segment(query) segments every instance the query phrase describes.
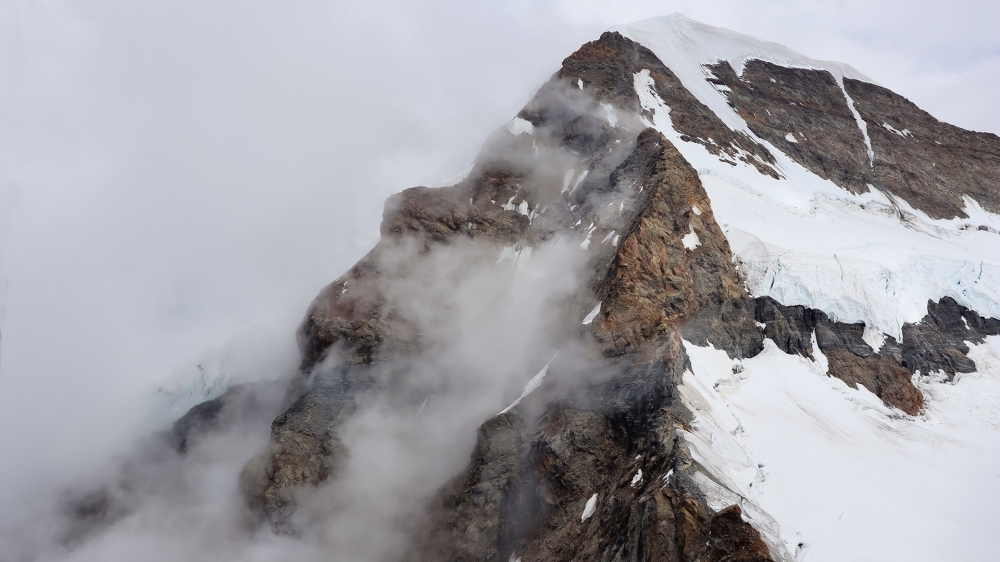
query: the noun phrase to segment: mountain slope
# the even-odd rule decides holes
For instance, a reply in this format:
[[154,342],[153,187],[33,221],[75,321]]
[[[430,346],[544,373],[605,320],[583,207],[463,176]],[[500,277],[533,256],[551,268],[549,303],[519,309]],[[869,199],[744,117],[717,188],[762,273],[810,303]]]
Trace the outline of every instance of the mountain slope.
[[[796,560],[985,558],[997,548],[989,528],[990,507],[999,500],[990,467],[1000,453],[1000,216],[1000,138],[946,126],[847,65],[813,60],[782,47],[674,16],[621,27],[578,49],[509,124],[488,138],[468,176],[452,186],[410,188],[386,201],[379,244],[349,271],[320,292],[298,330],[302,361],[264,447],[241,470],[241,489],[252,523],[356,560]],[[245,386],[183,417],[174,430],[181,455],[243,398]]]

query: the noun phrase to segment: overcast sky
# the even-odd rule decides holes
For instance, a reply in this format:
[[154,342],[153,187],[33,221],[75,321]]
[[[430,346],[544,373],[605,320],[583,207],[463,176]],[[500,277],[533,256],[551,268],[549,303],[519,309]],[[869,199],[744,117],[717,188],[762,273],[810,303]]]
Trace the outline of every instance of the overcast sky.
[[626,1],[378,2],[150,0],[0,0],[0,305],[4,305],[0,365],[0,508],[30,496],[31,490],[94,463],[122,443],[142,415],[139,399],[176,364],[258,322],[285,322],[289,336],[312,296],[375,244],[384,197],[405,187],[440,180],[467,167],[487,134],[511,118],[568,54],[612,25],[673,12],[784,44],[813,57],[847,62],[946,121],[971,129],[1000,133],[1000,34],[1000,3],[994,1]]

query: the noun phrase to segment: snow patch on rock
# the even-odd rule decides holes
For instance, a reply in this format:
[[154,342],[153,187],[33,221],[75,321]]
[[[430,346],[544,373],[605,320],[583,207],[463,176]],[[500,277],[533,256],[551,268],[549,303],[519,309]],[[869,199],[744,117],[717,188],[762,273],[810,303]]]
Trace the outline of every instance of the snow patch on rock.
[[601,302],[599,302],[587,315],[582,322],[583,325],[587,325],[591,324],[595,317],[599,314],[601,307]]
[[532,123],[520,117],[515,117],[507,126],[509,132],[515,136],[523,134],[527,134],[531,135],[534,131],[534,127]]
[[585,521],[591,517],[595,513],[597,504],[598,494],[594,493],[588,500],[585,505],[584,510],[581,517],[581,521]]
[[694,230],[693,226],[690,226],[690,232],[683,237],[682,238],[682,243],[685,248],[690,251],[696,249],[700,244],[700,240],[697,234]]
[[520,396],[511,404],[499,413],[498,416],[508,412],[516,406],[527,396],[539,386],[540,386],[546,374],[550,364],[555,358],[555,354],[535,376],[531,378],[525,386]]

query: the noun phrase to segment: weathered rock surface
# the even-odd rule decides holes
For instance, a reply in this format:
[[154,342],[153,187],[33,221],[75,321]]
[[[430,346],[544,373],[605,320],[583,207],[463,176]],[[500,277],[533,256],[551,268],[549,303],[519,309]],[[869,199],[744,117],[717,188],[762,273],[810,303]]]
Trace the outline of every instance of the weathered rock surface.
[[[766,514],[693,448],[697,420],[682,400],[680,386],[691,364],[682,341],[723,350],[734,360],[756,356],[769,338],[784,352],[826,362],[829,374],[856,388],[862,385],[889,405],[915,416],[925,405],[914,378],[942,372],[949,378],[975,370],[968,345],[1000,333],[1000,320],[983,317],[948,298],[928,303],[927,317],[903,327],[901,342],[889,336],[874,350],[864,325],[838,322],[823,311],[750,296],[734,264],[730,244],[717,221],[699,173],[661,132],[642,124],[652,122],[636,91],[638,79],[648,76],[682,142],[699,144],[725,164],[747,163],[762,175],[781,179],[775,148],[817,175],[855,194],[875,188],[936,218],[963,216],[964,195],[1000,212],[1000,138],[942,124],[900,96],[870,83],[847,79],[841,84],[830,72],[748,60],[739,74],[726,61],[706,66],[706,79],[722,91],[753,134],[734,130],[686,89],[677,75],[644,46],[610,31],[568,57],[511,124],[488,138],[467,178],[447,188],[410,187],[386,201],[377,247],[315,297],[298,332],[302,356],[299,375],[278,391],[266,384],[233,386],[225,395],[196,406],[140,451],[141,462],[125,461],[103,487],[69,498],[63,544],[74,545],[134,512],[138,493],[152,482],[170,491],[189,460],[234,424],[270,426],[270,442],[241,469],[240,488],[253,523],[295,536],[311,523],[301,500],[326,482],[333,494],[351,454],[343,428],[373,396],[385,398],[414,372],[413,365],[435,352],[433,340],[406,302],[426,295],[398,292],[399,282],[425,272],[430,259],[447,251],[467,269],[520,259],[546,244],[568,241],[585,256],[584,280],[545,312],[559,351],[513,406],[482,421],[467,466],[434,482],[446,484],[421,498],[419,520],[402,526],[410,534],[400,551],[409,562],[438,560],[515,562],[564,560],[714,562],[791,560]],[[871,159],[851,104],[866,123],[875,158]]]
[[[643,187],[635,203],[641,211],[623,232],[623,240],[599,293],[603,300],[602,318],[597,335],[608,355],[641,352],[645,343],[661,339],[667,331],[693,316],[703,308],[742,299],[746,296],[733,265],[728,242],[713,217],[709,200],[696,172],[671,143],[655,130],[647,129],[638,138],[635,151],[611,176],[615,183],[629,182]],[[684,238],[693,234],[697,241],[696,247],[685,246]]]
[[[967,357],[969,349],[965,342],[982,343],[985,337],[1000,334],[1000,320],[993,318],[986,318],[956,303],[953,299],[946,297],[936,303],[928,302],[928,314],[919,323],[903,325],[903,344],[899,346],[898,353],[904,366],[912,372],[920,371],[924,375],[939,371],[945,372],[949,380],[957,373],[967,373],[977,370],[974,362]],[[898,345],[891,341],[890,346]]]
[[1000,191],[996,187],[1000,182],[1000,138],[996,134],[971,132],[938,120],[905,98],[881,86],[847,78],[843,84],[865,122],[874,152],[874,169],[878,185],[934,218],[965,217],[963,195],[971,197],[989,212],[1000,213]]
[[727,98],[753,132],[817,175],[853,192],[860,193],[869,191],[867,185],[875,183],[864,138],[841,87],[829,71],[784,67],[760,60],[749,60],[745,65],[742,75],[738,76],[729,63],[724,61],[708,67],[716,77],[710,81],[729,90]]
[[[774,157],[767,149],[743,133],[731,129],[714,113],[685,88],[678,77],[657,58],[649,49],[614,32],[605,32],[598,41],[587,43],[575,53],[563,61],[563,67],[555,76],[573,86],[580,80],[584,88],[595,89],[594,98],[630,112],[641,111],[634,88],[635,74],[647,69],[655,82],[657,93],[670,108],[671,120],[683,139],[702,144],[709,152],[725,161],[741,160],[757,168],[761,173],[777,177]],[[533,113],[530,102],[521,115],[530,120]]]
[[[866,193],[872,185],[937,219],[966,218],[964,196],[971,197],[989,212],[1000,212],[1000,194],[995,187],[1000,181],[1000,138],[993,134],[972,132],[941,122],[905,98],[881,86],[860,80],[845,78],[842,85],[826,70],[784,67],[761,60],[748,60],[740,75],[725,61],[706,66],[715,76],[709,80],[724,90],[730,104],[746,122],[750,130],[817,175],[855,193]],[[848,103],[852,104],[863,121],[873,154],[870,158],[864,136]]]
[[[686,560],[714,560],[741,549],[768,556],[750,525],[732,525],[732,515],[719,516],[693,490],[662,492],[652,478],[635,487],[627,485],[637,468],[663,476],[673,465],[674,433],[686,415],[676,399],[676,387],[687,364],[678,329],[698,312],[723,306],[743,312],[735,328],[705,319],[706,337],[740,342],[729,346],[756,352],[762,341],[745,304],[747,297],[731,260],[728,242],[713,218],[710,203],[696,172],[660,133],[640,126],[633,74],[651,67],[659,94],[671,105],[674,121],[719,154],[732,157],[756,151],[761,172],[775,174],[765,163],[774,159],[762,148],[731,130],[681,86],[680,81],[643,47],[610,32],[573,55],[519,115],[533,127],[531,137],[500,132],[485,145],[470,176],[455,186],[439,189],[411,188],[387,201],[380,244],[344,277],[327,287],[313,304],[300,332],[304,371],[315,368],[325,356],[341,361],[336,383],[320,368],[311,389],[273,423],[271,447],[247,465],[242,480],[248,503],[278,530],[287,530],[297,491],[335,476],[338,455],[345,455],[335,434],[360,386],[342,382],[369,364],[421,350],[419,330],[395,310],[385,282],[433,248],[467,237],[499,246],[530,247],[582,224],[590,224],[587,237],[606,241],[592,252],[593,280],[573,308],[601,299],[602,310],[589,329],[598,350],[615,365],[600,367],[616,374],[562,375],[606,380],[581,392],[549,396],[538,418],[521,419],[521,407],[485,423],[470,467],[451,482],[432,509],[415,558],[506,559],[516,551],[532,558],[557,559],[631,552],[632,559],[649,549],[683,554]],[[609,496],[587,526],[571,525],[595,490],[619,489],[617,500]],[[615,460],[644,452],[648,460],[623,466]],[[602,104],[612,104],[620,120],[613,126]],[[580,172],[574,186],[564,177],[567,166]],[[586,531],[599,523],[604,532],[599,540]],[[644,512],[630,507],[640,498]],[[593,85],[584,95],[578,84]],[[752,332],[749,343],[738,332]],[[665,539],[659,526],[671,528]]]
[[309,390],[271,423],[271,445],[246,464],[240,476],[241,482],[249,507],[256,513],[264,517],[278,531],[295,532],[289,525],[289,519],[294,511],[296,490],[309,486],[314,486],[326,480],[335,469],[335,464],[343,454],[343,447],[335,432],[352,411],[355,395],[370,384],[363,369],[338,368],[330,372],[318,373]]

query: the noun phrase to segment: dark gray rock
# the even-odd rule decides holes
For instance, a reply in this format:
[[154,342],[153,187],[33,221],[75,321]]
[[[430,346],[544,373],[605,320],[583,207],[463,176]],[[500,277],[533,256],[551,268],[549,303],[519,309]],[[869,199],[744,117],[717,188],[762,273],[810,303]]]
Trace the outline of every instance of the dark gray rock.
[[976,313],[958,304],[952,298],[944,297],[937,303],[928,301],[928,314],[919,323],[903,325],[903,343],[898,348],[902,364],[912,372],[919,372],[925,375],[942,370],[950,380],[958,373],[968,373],[976,370],[976,365],[967,355],[969,351],[966,342],[982,343],[984,336],[1000,334],[1000,320],[983,318]]
[[696,345],[704,347],[710,344],[716,348],[724,350],[732,358],[746,358],[755,356],[762,351],[765,334],[756,324],[757,301],[751,298],[732,300],[703,308],[692,317],[683,323],[680,330],[684,339]]
[[342,459],[343,447],[335,431],[353,411],[355,395],[371,386],[371,381],[366,368],[349,364],[328,370],[321,370],[314,375],[311,388],[273,421],[270,446],[247,463],[240,476],[240,482],[247,503],[253,512],[264,518],[277,531],[292,534],[298,532],[290,520],[295,508],[295,491],[306,486],[314,486],[326,480],[337,468],[337,462]]

